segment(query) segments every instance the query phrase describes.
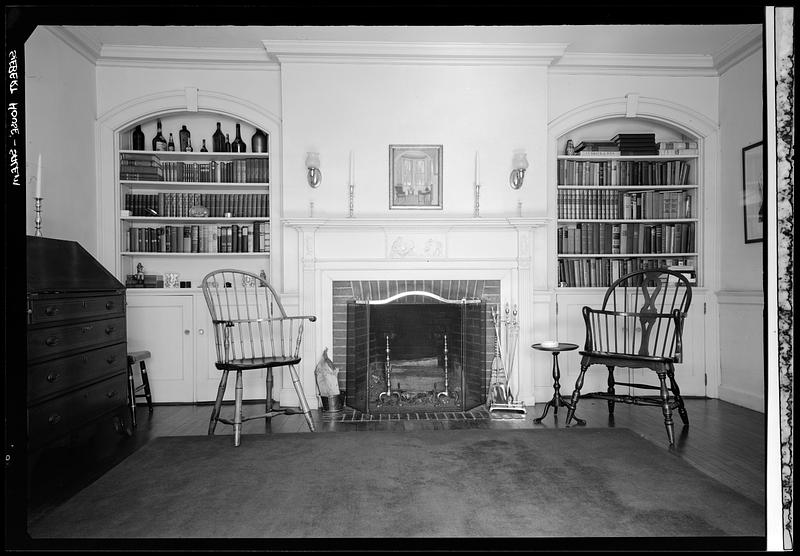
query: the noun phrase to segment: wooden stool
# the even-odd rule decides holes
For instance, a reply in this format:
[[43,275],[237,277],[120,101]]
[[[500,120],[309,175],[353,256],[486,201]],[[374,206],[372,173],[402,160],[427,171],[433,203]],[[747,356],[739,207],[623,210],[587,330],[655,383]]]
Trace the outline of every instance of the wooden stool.
[[[128,391],[130,408],[132,419],[132,426],[136,428],[136,417],[135,413],[136,403],[136,398],[145,397],[147,401],[148,411],[153,412],[152,400],[148,376],[146,368],[145,362],[151,355],[149,351],[139,351],[127,353],[127,370],[129,386]],[[139,363],[142,385],[135,387],[134,381],[133,366],[138,361]],[[144,390],[144,394],[136,393],[142,389]]]

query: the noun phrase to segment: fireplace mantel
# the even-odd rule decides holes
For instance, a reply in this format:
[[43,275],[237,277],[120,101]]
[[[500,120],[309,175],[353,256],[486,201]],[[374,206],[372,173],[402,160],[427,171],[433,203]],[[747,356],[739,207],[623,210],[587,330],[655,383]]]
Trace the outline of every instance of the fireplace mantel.
[[[295,285],[299,313],[317,315],[317,321],[304,344],[304,360],[316,361],[324,348],[333,346],[333,281],[416,280],[496,280],[500,285],[500,302],[519,306],[520,331],[517,372],[517,400],[534,403],[533,358],[528,347],[546,332],[551,298],[547,292],[548,276],[547,252],[549,219],[544,217],[455,217],[427,214],[419,216],[385,216],[286,218],[281,221],[287,251],[297,255],[285,261],[286,282]],[[313,364],[303,369],[304,380],[313,391]],[[285,388],[280,395],[290,401],[293,391]]]

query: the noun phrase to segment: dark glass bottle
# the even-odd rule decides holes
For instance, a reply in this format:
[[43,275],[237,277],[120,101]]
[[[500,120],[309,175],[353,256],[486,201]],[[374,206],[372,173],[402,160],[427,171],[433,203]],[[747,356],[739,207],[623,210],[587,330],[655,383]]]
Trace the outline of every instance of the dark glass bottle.
[[181,152],[187,151],[188,145],[189,147],[191,134],[184,124],[179,132],[179,143]]
[[214,152],[225,152],[225,134],[221,130],[221,123],[217,121],[217,128],[212,137],[212,146]]
[[145,147],[145,137],[143,131],[142,133],[141,125],[137,125],[135,129],[132,134],[132,149],[135,150],[143,151]]
[[252,152],[257,153],[264,153],[268,152],[267,136],[264,132],[257,128],[256,131],[253,135],[251,139],[251,148]]
[[236,136],[234,140],[231,145],[231,152],[246,152],[246,143],[241,139],[240,125],[238,122],[236,125]]
[[157,132],[155,136],[152,141],[153,151],[167,151],[167,142],[164,137],[162,133],[162,125],[160,119],[157,122]]
[[201,152],[208,152],[206,145],[206,141],[204,138],[202,141],[202,145],[200,151]]
[[173,135],[171,132],[169,135],[169,139],[167,147],[168,152],[169,151],[175,151],[175,146],[174,142]]
[[229,134],[226,133],[225,136],[224,151],[227,152],[231,152],[231,150],[232,146],[229,138]]

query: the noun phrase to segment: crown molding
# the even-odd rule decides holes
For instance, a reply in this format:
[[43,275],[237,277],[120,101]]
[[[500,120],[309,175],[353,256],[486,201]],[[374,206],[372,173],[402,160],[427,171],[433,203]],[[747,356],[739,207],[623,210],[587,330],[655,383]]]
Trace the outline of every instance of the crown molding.
[[277,64],[270,60],[266,53],[261,48],[212,48],[106,45],[101,49],[101,55],[97,62],[97,66],[120,67],[142,66],[147,67],[173,67],[178,66],[186,68],[209,69],[223,67],[227,69],[263,70],[278,69]]
[[593,74],[655,76],[717,76],[718,72],[714,66],[712,57],[707,55],[668,55],[634,54],[578,53],[566,53],[548,70],[552,73],[577,74]]
[[101,54],[102,44],[96,41],[80,27],[70,26],[41,26],[60,39],[79,54],[95,65]]
[[722,46],[713,56],[717,70],[721,75],[750,55],[762,48],[763,34],[763,29],[758,26],[735,37]]
[[281,63],[370,63],[389,64],[394,63],[480,65],[525,65],[548,66],[563,54],[568,45],[564,43],[544,43],[538,44],[502,43],[478,44],[474,43],[420,42],[406,43],[371,41],[319,41],[297,40],[265,40],[261,42],[270,57]]

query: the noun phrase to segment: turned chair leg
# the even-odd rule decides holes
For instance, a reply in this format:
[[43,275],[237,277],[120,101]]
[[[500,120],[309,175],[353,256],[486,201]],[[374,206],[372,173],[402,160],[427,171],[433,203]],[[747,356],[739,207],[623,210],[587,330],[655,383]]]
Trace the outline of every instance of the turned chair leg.
[[238,447],[240,443],[243,419],[243,384],[242,371],[237,369],[236,375],[235,398],[235,403],[234,422],[233,426],[234,430],[234,444]]
[[[272,394],[274,381],[273,374],[273,369],[270,367],[266,369],[266,413],[269,414],[272,410],[273,405]],[[265,420],[268,424],[271,418],[269,415],[265,416]]]
[[[608,370],[607,389],[607,393],[612,396],[615,395],[615,384],[614,371],[615,367],[612,365],[607,365]],[[608,403],[608,408],[609,416],[613,417],[615,406],[615,402],[613,399],[609,399],[607,403]]]
[[311,432],[315,432],[315,427],[311,416],[310,409],[305,396],[303,387],[300,381],[299,375],[294,365],[289,365],[289,370],[295,390],[298,396],[300,405],[308,425]]
[[568,425],[574,416],[580,396],[580,391],[583,385],[584,377],[589,365],[581,363],[581,369],[577,378],[575,388],[572,394],[569,408],[568,408],[566,423]]
[[669,392],[666,381],[666,373],[659,372],[658,375],[660,383],[660,390],[662,401],[661,406],[670,446],[674,445],[675,441],[674,434],[674,424],[672,416],[672,410],[669,401]]
[[685,408],[684,401],[680,393],[679,387],[674,377],[674,371],[668,371],[667,375],[669,379],[671,389],[678,405],[678,412],[681,419],[685,426],[689,424],[688,414]]
[[224,370],[221,377],[215,402],[209,424],[208,435],[213,435],[217,424],[221,408],[223,398],[226,388],[228,377],[228,371]]

